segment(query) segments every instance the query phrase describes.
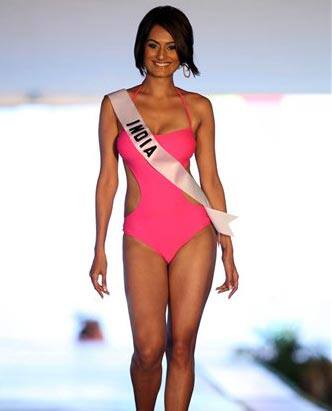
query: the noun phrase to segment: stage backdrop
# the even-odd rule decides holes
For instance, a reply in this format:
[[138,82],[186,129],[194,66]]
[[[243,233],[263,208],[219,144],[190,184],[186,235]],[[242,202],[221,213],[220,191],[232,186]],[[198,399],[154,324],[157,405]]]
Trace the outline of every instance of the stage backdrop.
[[[121,1],[43,0],[0,0],[0,54],[1,58],[0,95],[0,104],[5,105],[23,101],[64,102],[91,100],[96,101],[103,93],[122,87],[130,87],[143,79],[134,65],[133,46],[139,22],[150,9],[162,3],[144,0],[137,3],[130,1]],[[331,4],[329,0],[262,1],[258,0],[219,0],[205,2],[193,0],[166,2],[183,10],[189,18],[193,26],[195,39],[195,60],[202,76],[185,80],[181,71],[177,73],[179,86],[204,93],[263,93],[267,92],[294,93],[326,93],[331,91],[331,34],[330,30]]]

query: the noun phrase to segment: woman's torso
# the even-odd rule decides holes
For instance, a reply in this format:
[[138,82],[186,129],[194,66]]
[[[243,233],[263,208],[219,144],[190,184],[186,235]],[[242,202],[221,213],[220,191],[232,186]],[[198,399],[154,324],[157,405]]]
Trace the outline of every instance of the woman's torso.
[[[192,116],[184,93],[176,89],[178,96],[170,102],[168,106],[160,106],[157,110],[149,104],[145,104],[142,98],[138,104],[137,99],[142,85],[127,90],[135,104],[137,109],[154,136],[163,147],[180,162],[190,174],[190,159],[194,153],[196,148],[196,138],[194,130],[194,126],[195,121]],[[124,207],[124,218],[137,209],[142,196],[151,200],[144,204],[151,204],[151,210],[168,202],[170,198],[174,195],[174,184],[165,181],[161,188],[159,175],[147,162],[138,152],[130,140],[126,132],[119,122],[118,126],[120,131],[117,137],[116,142],[117,150],[122,157],[127,179],[127,188]],[[190,203],[200,205],[198,202],[182,191],[179,196],[185,196]],[[165,132],[154,134],[153,130],[156,130],[159,125],[159,131],[165,130]],[[159,124],[163,124],[162,128]]]

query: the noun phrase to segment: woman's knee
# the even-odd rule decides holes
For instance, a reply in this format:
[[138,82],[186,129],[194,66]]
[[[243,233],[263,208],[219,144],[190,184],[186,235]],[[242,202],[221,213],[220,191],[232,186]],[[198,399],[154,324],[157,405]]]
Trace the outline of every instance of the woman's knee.
[[176,339],[172,341],[170,356],[172,361],[176,363],[180,366],[186,366],[193,361],[195,346],[195,337],[188,339]]
[[156,343],[146,342],[148,343],[141,343],[135,346],[133,357],[136,364],[142,369],[147,370],[159,366],[162,361],[163,356],[165,352],[166,347],[164,342],[160,342]]

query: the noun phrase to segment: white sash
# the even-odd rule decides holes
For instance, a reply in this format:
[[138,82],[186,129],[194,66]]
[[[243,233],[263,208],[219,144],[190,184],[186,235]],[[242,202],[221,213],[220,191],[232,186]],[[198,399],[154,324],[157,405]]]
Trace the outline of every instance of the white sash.
[[158,171],[165,177],[204,206],[217,232],[232,236],[233,234],[229,226],[229,222],[239,217],[211,208],[208,200],[201,188],[180,162],[161,146],[145,124],[134,103],[126,89],[121,89],[108,94],[115,112],[118,118],[133,144],[141,155]]

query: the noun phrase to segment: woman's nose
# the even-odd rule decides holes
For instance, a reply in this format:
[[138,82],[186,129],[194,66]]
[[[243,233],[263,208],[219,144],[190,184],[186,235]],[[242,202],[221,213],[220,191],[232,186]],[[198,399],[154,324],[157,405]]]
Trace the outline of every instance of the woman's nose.
[[160,48],[157,54],[158,59],[162,60],[164,56],[165,53],[164,52],[163,48]]

